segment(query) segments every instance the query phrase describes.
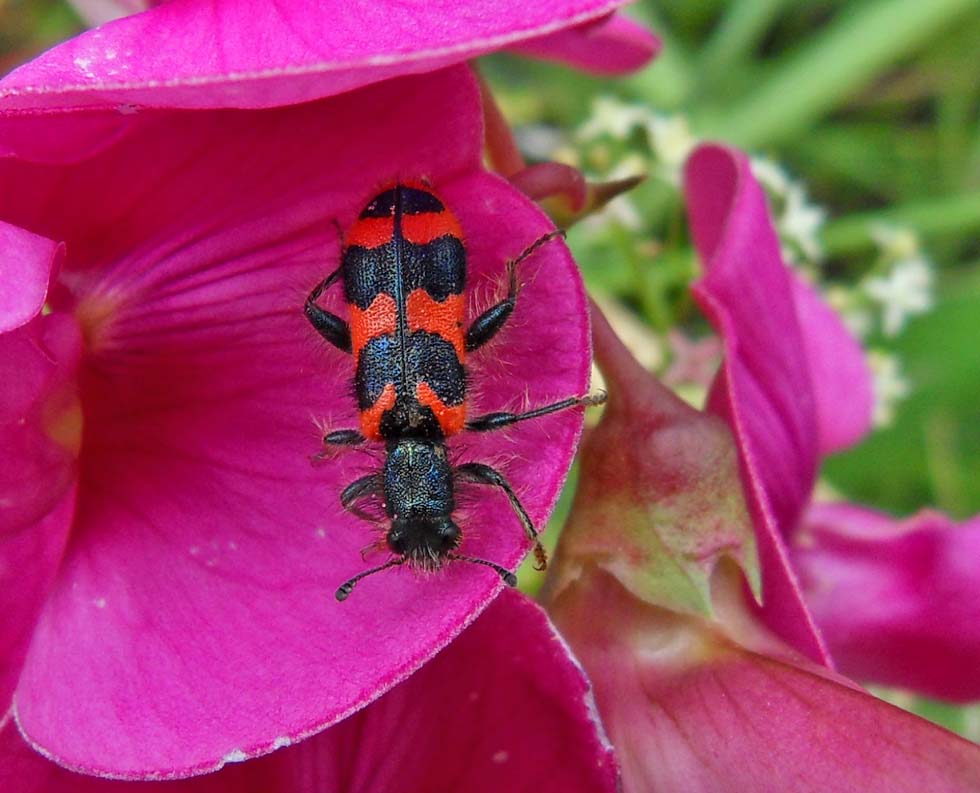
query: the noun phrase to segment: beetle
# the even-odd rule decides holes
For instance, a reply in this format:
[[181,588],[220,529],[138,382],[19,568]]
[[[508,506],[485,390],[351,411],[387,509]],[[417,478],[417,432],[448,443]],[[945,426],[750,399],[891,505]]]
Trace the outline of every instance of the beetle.
[[[352,356],[360,428],[330,431],[322,438],[325,446],[355,446],[370,441],[386,444],[382,471],[364,476],[347,486],[339,497],[344,508],[363,518],[371,518],[357,506],[363,498],[380,497],[390,522],[385,541],[396,557],[349,580],[337,590],[336,599],[344,601],[360,578],[403,563],[431,571],[450,561],[466,561],[492,567],[510,586],[517,583],[513,573],[493,562],[457,554],[462,532],[453,519],[456,484],[465,481],[502,489],[534,546],[537,569],[546,567],[546,555],[532,521],[509,483],[499,471],[482,463],[451,464],[445,439],[464,430],[486,432],[573,407],[600,404],[606,395],[572,397],[522,413],[496,412],[468,419],[466,356],[484,346],[500,331],[514,311],[519,290],[518,265],[562,232],[544,234],[507,264],[507,294],[465,328],[466,249],[460,222],[426,182],[397,182],[382,189],[368,202],[342,241],[340,266],[312,289],[304,305],[305,315],[322,338]],[[326,290],[341,280],[350,316],[349,322],[317,304]]]

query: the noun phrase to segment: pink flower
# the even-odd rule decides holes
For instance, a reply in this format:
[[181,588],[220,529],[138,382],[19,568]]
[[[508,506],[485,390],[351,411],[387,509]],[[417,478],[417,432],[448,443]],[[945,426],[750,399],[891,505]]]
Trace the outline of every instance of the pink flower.
[[725,418],[738,440],[743,473],[760,538],[764,577],[772,596],[764,599],[763,614],[770,627],[816,661],[821,660],[820,644],[802,605],[790,564],[797,567],[804,585],[803,597],[841,670],[857,679],[907,687],[936,696],[962,700],[980,699],[980,614],[972,594],[980,583],[980,569],[974,564],[980,539],[973,522],[958,529],[940,515],[901,525],[859,507],[815,508],[806,516],[820,457],[854,443],[869,430],[871,411],[871,384],[861,350],[833,312],[801,281],[782,266],[761,196],[741,156],[718,147],[704,147],[690,160],[687,188],[693,233],[708,274],[695,293],[724,339],[726,354],[722,373],[709,399],[708,409]]
[[[595,720],[591,694],[582,673],[538,606],[514,592],[504,592],[451,646],[402,684],[340,724],[308,740],[248,763],[231,765],[216,773],[163,786],[174,793],[318,793],[322,791],[463,790],[479,793],[504,790],[614,791],[617,776],[611,750]],[[25,746],[11,722],[0,734],[0,787],[7,793],[136,793],[153,788],[145,783],[128,783],[78,776],[51,764]]]
[[863,507],[846,504],[815,504],[809,508],[789,550],[810,610],[838,667],[854,678],[907,688],[954,702],[980,699],[980,610],[977,563],[980,558],[980,517],[957,524],[944,515],[927,510],[903,521]]
[[[428,73],[505,47],[604,73],[631,71],[647,63],[660,47],[655,37],[642,27],[614,14],[625,0],[589,0],[552,2],[519,0],[410,0],[398,3],[292,0],[250,2],[246,14],[237,0],[170,0],[141,13],[113,21],[64,43],[9,74],[0,87],[0,108],[74,108],[104,105],[198,108],[259,108],[301,102],[333,95],[396,76]],[[86,0],[85,5],[99,21],[131,10],[137,0]]]
[[[827,660],[786,558],[784,539],[799,518],[811,492],[820,451],[837,448],[860,436],[870,424],[871,391],[860,348],[836,317],[781,261],[777,237],[770,221],[763,192],[753,178],[744,155],[721,147],[704,145],[688,161],[685,183],[692,233],[707,274],[693,291],[724,342],[723,366],[708,398],[707,410],[723,418],[735,434],[748,503],[757,532],[763,577],[762,617],[771,629],[818,663]],[[842,392],[850,387],[849,409],[834,417],[818,408],[825,394]]]
[[[3,119],[0,140],[21,156],[0,160],[0,215],[19,255],[4,264],[46,286],[59,254],[50,239],[66,246],[64,261],[47,291],[51,311],[3,337],[4,364],[19,386],[4,397],[4,501],[2,585],[5,609],[0,660],[4,701],[13,693],[17,722],[31,742],[69,768],[122,777],[181,776],[267,752],[341,720],[405,678],[454,638],[499,593],[500,579],[475,565],[454,565],[425,580],[400,569],[365,581],[343,606],[332,598],[337,585],[364,567],[359,550],[374,539],[371,527],[340,510],[338,490],[379,461],[354,451],[316,469],[307,460],[321,445],[314,417],[340,428],[356,424],[349,358],[322,345],[302,314],[304,295],[337,264],[338,246],[331,218],[347,226],[379,183],[396,177],[427,175],[459,217],[469,242],[470,314],[499,287],[505,261],[550,227],[543,213],[500,179],[481,171],[480,93],[468,69],[457,68],[393,81],[325,100],[272,110],[28,115]],[[589,349],[583,286],[566,248],[556,241],[522,264],[523,290],[513,319],[488,355],[474,355],[475,412],[587,392]],[[539,526],[556,498],[580,431],[581,414],[563,413],[501,433],[462,437],[450,447],[461,460],[501,461]],[[486,492],[463,514],[464,551],[513,567],[524,554],[527,542],[504,497]],[[20,319],[37,309],[37,288],[25,290]],[[323,304],[343,311],[337,290]]]
[[[0,478],[5,509],[0,534],[0,588],[5,617],[0,638],[0,697],[30,742],[62,764],[91,773],[135,778],[183,776],[270,751],[345,718],[405,678],[454,638],[499,593],[500,581],[487,570],[458,564],[425,581],[400,570],[366,581],[343,607],[331,597],[339,582],[364,567],[359,550],[371,540],[370,527],[339,510],[338,490],[379,461],[354,452],[316,470],[306,460],[320,445],[314,418],[342,428],[355,421],[349,359],[323,346],[302,317],[302,298],[336,263],[339,244],[330,221],[348,224],[381,181],[427,176],[459,216],[469,242],[469,316],[499,287],[504,262],[550,227],[537,207],[481,168],[481,102],[468,70],[446,67],[508,45],[599,70],[635,68],[654,54],[652,35],[611,15],[619,2],[341,4],[290,2],[241,4],[174,1],[82,34],[0,81],[0,237],[3,241],[0,360],[14,380],[0,403],[5,453]],[[581,280],[560,241],[523,263],[519,308],[489,355],[476,356],[473,410],[485,411],[585,392],[590,348]],[[507,436],[462,437],[451,444],[453,455],[501,463],[539,526],[554,502],[580,431],[580,416],[568,413],[518,427]],[[487,493],[463,511],[464,550],[512,567],[525,554],[525,540],[505,500]],[[337,290],[323,302],[342,311]]]
[[[622,766],[625,790],[743,791],[974,790],[980,783],[980,747],[873,697],[831,670],[785,554],[784,527],[796,520],[807,501],[818,451],[839,447],[863,433],[868,401],[855,345],[828,311],[784,269],[762,192],[741,155],[718,147],[703,147],[688,164],[687,185],[694,235],[708,271],[696,292],[724,339],[726,357],[706,413],[693,410],[647,374],[631,357],[600,316],[594,319],[596,354],[610,387],[610,401],[600,424],[583,445],[580,487],[545,590],[549,611],[592,677],[598,705]],[[850,375],[852,406],[833,421],[820,400],[845,391],[842,371]],[[814,371],[835,374],[815,385]],[[838,368],[829,366],[829,351],[835,354]]]

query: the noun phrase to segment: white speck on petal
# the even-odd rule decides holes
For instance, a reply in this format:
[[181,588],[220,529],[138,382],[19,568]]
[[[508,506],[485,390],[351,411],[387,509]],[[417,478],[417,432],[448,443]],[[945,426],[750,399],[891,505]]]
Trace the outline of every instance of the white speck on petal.
[[272,747],[274,750],[290,746],[292,742],[291,738],[287,736],[279,736],[273,741]]
[[509,760],[509,752],[504,750],[500,750],[495,753],[492,757],[492,761],[496,764],[503,764]]
[[95,78],[95,74],[89,69],[93,62],[91,58],[76,57],[73,62],[76,67],[82,72],[84,76],[91,78]]
[[105,609],[107,601],[104,597],[100,597],[93,600],[93,604],[100,609]]
[[242,762],[247,759],[245,752],[240,749],[235,749],[225,755],[221,760],[225,763],[233,763]]

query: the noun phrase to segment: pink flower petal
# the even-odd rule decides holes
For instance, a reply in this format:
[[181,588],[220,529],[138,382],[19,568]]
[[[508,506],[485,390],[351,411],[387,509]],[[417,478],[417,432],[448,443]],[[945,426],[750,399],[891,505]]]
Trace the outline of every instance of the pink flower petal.
[[63,552],[74,507],[74,449],[70,448],[73,422],[76,442],[79,431],[74,391],[70,386],[81,352],[77,329],[63,317],[45,317],[17,330],[0,335],[0,425],[0,577],[0,714],[7,712],[35,621],[41,608]]
[[882,513],[849,504],[827,504],[812,506],[791,551],[808,604],[834,658],[844,672],[857,679],[915,690],[931,696],[958,701],[980,700],[980,605],[976,596],[980,585],[980,517],[958,524],[937,512],[923,512],[902,522]]
[[612,792],[617,789],[617,771],[613,754],[596,719],[591,691],[584,674],[539,607],[516,592],[506,591],[452,645],[384,698],[322,735],[321,767],[324,777],[311,791],[350,789],[369,792],[455,790],[471,793],[497,793],[508,790]]
[[0,222],[0,318],[0,334],[21,326],[33,318],[40,312],[46,297],[49,281],[63,252],[57,243],[6,223]]
[[861,439],[870,430],[873,406],[872,377],[859,343],[843,324],[840,318],[822,299],[815,290],[795,274],[792,279],[795,306],[814,394],[818,428],[818,452],[823,455],[846,448]]
[[130,114],[122,114],[113,110],[80,112],[59,116],[0,115],[0,157],[18,158],[38,163],[65,164],[80,161],[112,146],[125,135],[129,127],[143,121]]
[[655,608],[636,600],[608,574],[595,570],[567,588],[549,610],[592,678],[600,713],[616,748],[626,793],[681,791],[688,793],[759,793],[789,791],[795,793],[935,791],[966,793],[980,789],[980,747],[878,699],[816,667],[748,650],[725,635],[723,625]]
[[[346,721],[304,742],[241,765],[231,765],[217,773],[166,785],[175,793],[241,792],[304,793],[339,790],[385,793],[394,790],[465,790],[473,793],[526,790],[599,793],[616,790],[617,773],[614,758],[597,722],[589,686],[578,666],[539,608],[515,592],[505,592],[450,646],[415,675]],[[147,784],[114,782],[71,774],[29,751],[10,726],[0,737],[0,787],[7,793],[105,793],[146,790]]]
[[[140,114],[120,141],[87,161],[59,169],[0,162],[0,174],[20,197],[0,206],[28,228],[43,228],[69,245],[64,282],[75,297],[58,303],[80,315],[90,346],[82,380],[86,427],[77,518],[61,572],[37,627],[16,696],[20,724],[30,738],[69,767],[119,776],[184,775],[269,751],[283,738],[299,739],[347,716],[417,669],[474,618],[502,586],[490,571],[458,563],[426,579],[398,569],[365,581],[344,605],[332,599],[337,584],[366,567],[359,550],[378,536],[375,528],[340,511],[339,488],[379,465],[377,456],[349,452],[314,470],[307,459],[321,445],[313,417],[325,417],[334,428],[354,426],[351,360],[322,343],[303,318],[302,303],[308,290],[337,264],[338,248],[330,220],[348,224],[382,181],[427,175],[459,217],[469,243],[471,318],[499,287],[506,262],[551,226],[540,211],[503,181],[479,171],[479,93],[467,68],[417,78],[404,78],[323,102],[272,111]],[[589,366],[588,326],[581,280],[564,244],[554,241],[521,265],[524,284],[513,319],[490,348],[474,355],[475,413],[586,392]],[[449,445],[455,457],[501,463],[536,521],[542,524],[557,495],[581,428],[581,413],[570,412],[523,424],[510,433],[460,437]],[[464,551],[512,566],[525,554],[526,540],[503,495],[478,488],[462,517]],[[338,289],[324,303],[345,312]]]
[[[310,785],[290,787],[280,780],[276,769],[265,759],[251,763],[233,766],[218,773],[168,783],[124,782],[72,773],[49,761],[33,750],[18,733],[15,723],[11,718],[0,732],[0,788],[6,793],[146,793],[158,789],[167,793],[301,793],[313,793],[316,789]],[[292,749],[298,761],[300,752]]]
[[590,72],[613,75],[631,72],[640,69],[659,53],[661,42],[649,30],[621,14],[613,14],[605,18],[563,30],[553,34],[515,45],[511,49],[521,54],[563,62]]
[[729,422],[738,443],[748,500],[757,529],[763,576],[763,615],[768,625],[782,637],[817,662],[827,659],[787,560],[781,536],[793,528],[812,488],[817,460],[817,420],[810,374],[794,304],[794,292],[790,275],[780,259],[778,240],[768,215],[764,194],[753,178],[745,155],[719,146],[701,146],[687,164],[685,185],[692,232],[707,274],[694,288],[696,298],[725,342],[724,364],[709,400],[709,409]]
[[[326,97],[396,76],[427,72],[608,16],[623,0],[592,0],[533,2],[526,0],[415,0],[400,3],[293,1],[251,3],[245,15],[238,0],[172,0],[148,11],[108,23],[52,49],[0,80],[0,110],[92,107],[96,104],[146,105],[152,107],[268,107]],[[634,25],[615,23],[612,37],[620,40],[622,50],[606,45],[606,33],[598,51],[616,60],[616,69],[635,61],[640,37]],[[598,56],[582,54],[591,48],[552,43],[551,52],[569,51],[567,59],[595,63]]]

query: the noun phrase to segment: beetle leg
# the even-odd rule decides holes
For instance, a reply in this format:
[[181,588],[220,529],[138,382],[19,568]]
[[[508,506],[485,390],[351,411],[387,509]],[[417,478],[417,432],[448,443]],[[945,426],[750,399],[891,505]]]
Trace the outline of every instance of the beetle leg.
[[503,412],[495,412],[480,416],[466,423],[466,429],[480,432],[500,429],[520,422],[578,406],[588,407],[603,404],[607,398],[606,392],[601,392],[583,397],[568,398],[555,403],[521,413]]
[[320,335],[333,345],[345,352],[351,352],[351,339],[349,326],[347,322],[338,316],[321,308],[315,303],[323,293],[328,288],[340,277],[342,271],[339,267],[312,290],[305,302],[305,314],[310,322]]
[[338,430],[327,433],[323,438],[324,445],[355,446],[365,442],[366,438],[358,431],[353,429],[346,429],[342,430]]
[[356,502],[366,497],[381,494],[383,483],[379,474],[370,474],[356,480],[344,488],[340,495],[340,501],[343,508],[361,519],[372,521],[377,520],[376,516],[364,511],[357,506]]
[[564,230],[555,230],[538,238],[515,258],[507,263],[508,285],[508,292],[505,298],[488,309],[473,322],[466,334],[466,351],[474,351],[488,342],[498,333],[513,312],[519,288],[517,273],[517,266],[545,244],[560,236],[564,236]]
[[536,570],[544,570],[547,566],[547,554],[539,539],[539,535],[526,511],[508,481],[495,469],[485,464],[473,462],[460,465],[454,469],[454,474],[459,478],[466,481],[498,487],[504,491],[515,513],[518,517],[527,535],[534,544],[534,552],[536,561],[534,566]]
[[322,437],[324,448],[310,458],[314,465],[330,457],[330,452],[332,447],[352,447],[357,446],[363,443],[367,440],[359,431],[352,429],[330,431]]

